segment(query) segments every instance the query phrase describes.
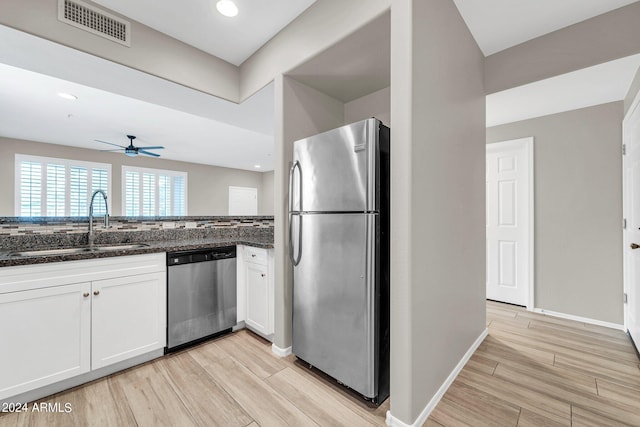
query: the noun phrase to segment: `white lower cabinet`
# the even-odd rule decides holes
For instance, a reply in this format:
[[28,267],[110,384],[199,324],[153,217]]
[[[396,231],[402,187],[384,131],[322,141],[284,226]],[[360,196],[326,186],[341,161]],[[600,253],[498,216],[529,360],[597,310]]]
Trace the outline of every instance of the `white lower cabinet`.
[[270,325],[270,319],[269,300],[270,296],[268,272],[267,266],[260,265],[247,262],[245,266],[246,288],[247,297],[246,300],[246,325],[265,335],[271,334]]
[[71,285],[17,292],[0,295],[0,324],[2,328],[0,335],[0,399],[19,394],[46,385],[88,372],[90,368],[90,338],[91,316],[90,283],[79,283]]
[[0,324],[2,328],[0,335],[0,400],[24,393],[141,355],[164,348],[166,340],[166,277],[165,254],[154,254],[81,261],[74,261],[28,266],[0,268]]
[[93,370],[143,354],[155,349],[164,347],[165,339],[164,317],[166,301],[164,287],[165,280],[162,272],[143,275],[96,281],[92,283],[92,316],[91,329],[92,341],[91,364]]
[[272,339],[274,331],[274,291],[273,268],[273,250],[244,246],[238,246],[238,302],[244,306],[237,311],[245,316],[239,320],[245,320],[245,325],[250,329],[268,339]]

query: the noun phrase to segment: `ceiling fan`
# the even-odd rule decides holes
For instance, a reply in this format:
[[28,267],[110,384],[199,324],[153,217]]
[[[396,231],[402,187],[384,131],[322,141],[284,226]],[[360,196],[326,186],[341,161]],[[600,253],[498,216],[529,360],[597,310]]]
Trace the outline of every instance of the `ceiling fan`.
[[127,138],[129,138],[130,142],[129,146],[123,146],[106,141],[96,140],[94,141],[115,146],[120,147],[119,149],[107,150],[102,151],[119,151],[124,150],[124,152],[127,156],[134,157],[140,154],[156,157],[160,157],[160,155],[147,150],[165,149],[163,146],[155,146],[137,147],[133,145],[133,141],[137,137],[133,135],[127,135]]

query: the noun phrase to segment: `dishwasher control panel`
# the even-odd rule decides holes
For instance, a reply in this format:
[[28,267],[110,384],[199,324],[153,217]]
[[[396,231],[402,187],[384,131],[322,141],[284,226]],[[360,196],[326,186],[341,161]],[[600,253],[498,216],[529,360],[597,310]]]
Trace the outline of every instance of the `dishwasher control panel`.
[[232,258],[236,257],[236,246],[230,246],[228,247],[224,247],[201,250],[177,252],[172,252],[167,254],[167,266],[173,266],[185,264],[219,260]]

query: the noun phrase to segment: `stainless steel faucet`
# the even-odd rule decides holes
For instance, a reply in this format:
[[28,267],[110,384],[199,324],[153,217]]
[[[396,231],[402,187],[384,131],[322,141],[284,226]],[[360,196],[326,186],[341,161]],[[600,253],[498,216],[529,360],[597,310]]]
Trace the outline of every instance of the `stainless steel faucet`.
[[89,224],[88,241],[90,246],[94,244],[95,236],[93,230],[93,205],[95,197],[99,192],[102,196],[105,204],[104,228],[109,228],[109,213],[108,208],[107,197],[106,193],[102,190],[95,190],[92,195],[89,208]]

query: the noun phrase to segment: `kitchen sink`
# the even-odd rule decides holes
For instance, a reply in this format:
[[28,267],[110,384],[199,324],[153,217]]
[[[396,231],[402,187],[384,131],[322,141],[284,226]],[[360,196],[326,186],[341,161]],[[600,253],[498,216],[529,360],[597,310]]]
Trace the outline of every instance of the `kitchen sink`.
[[87,253],[93,250],[89,248],[63,248],[61,249],[48,249],[38,250],[20,251],[10,252],[9,255],[14,257],[21,256],[46,256],[65,255]]
[[70,248],[50,249],[19,251],[10,252],[7,256],[14,257],[44,256],[70,255],[87,253],[99,251],[115,251],[137,249],[148,247],[148,244],[125,244],[121,245],[109,245],[89,247],[79,248]]
[[92,249],[99,251],[110,251],[127,250],[144,248],[150,246],[147,244],[124,244],[122,245],[116,245],[100,246],[96,246]]

